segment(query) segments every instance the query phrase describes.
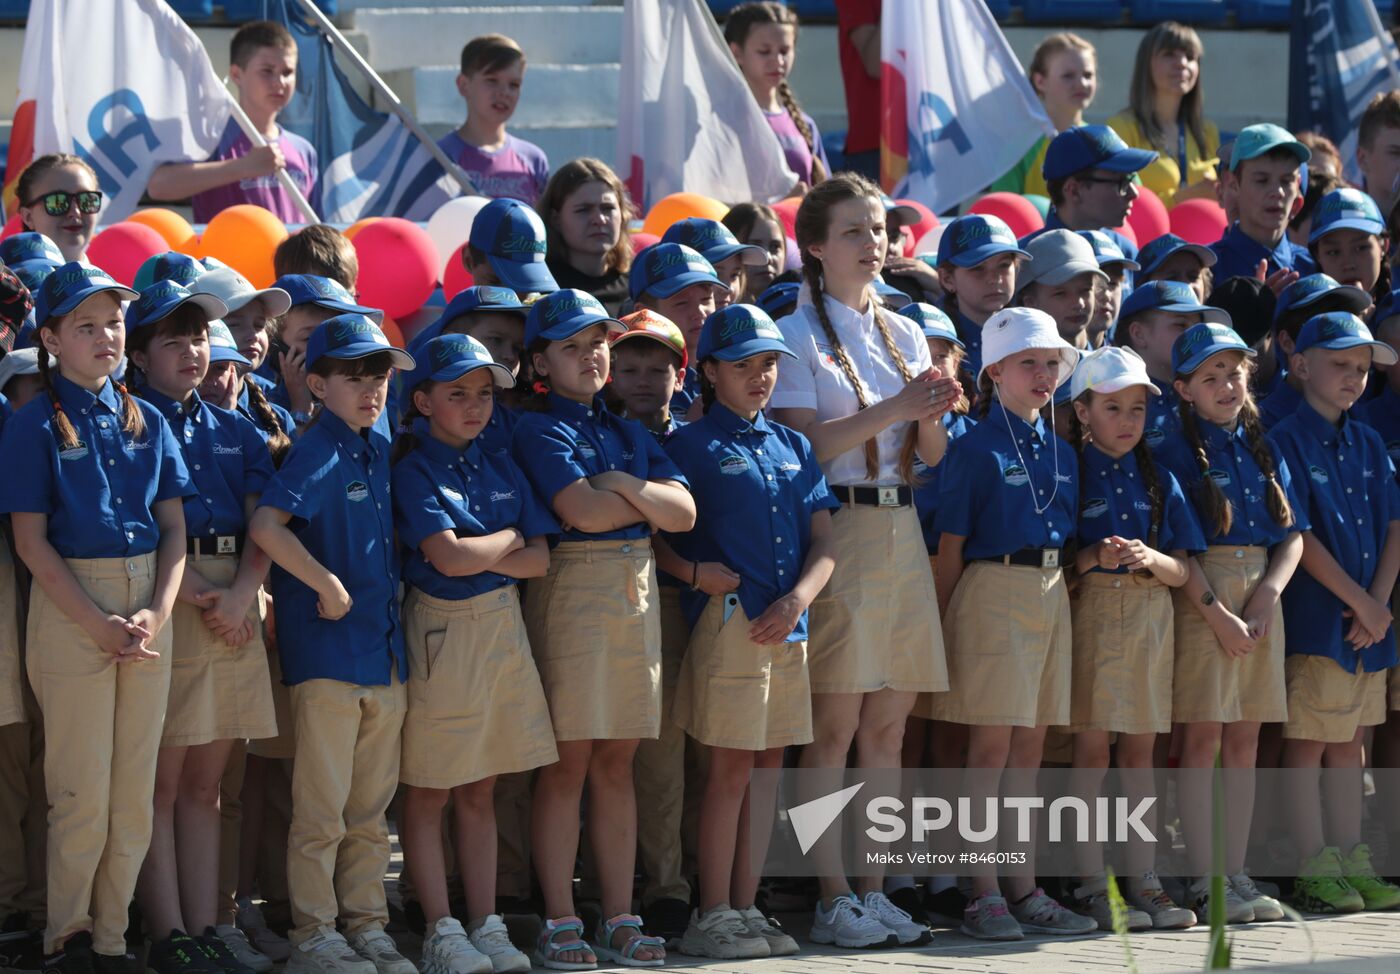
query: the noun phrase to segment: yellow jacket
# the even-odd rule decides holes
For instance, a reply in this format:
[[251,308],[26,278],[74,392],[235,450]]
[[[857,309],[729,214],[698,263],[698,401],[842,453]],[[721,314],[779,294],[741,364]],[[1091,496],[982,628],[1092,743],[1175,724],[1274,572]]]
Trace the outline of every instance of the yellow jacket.
[[1206,146],[1199,146],[1188,130],[1185,140],[1187,171],[1183,181],[1174,145],[1167,153],[1148,141],[1130,112],[1125,110],[1109,119],[1108,124],[1130,147],[1159,151],[1159,158],[1139,172],[1141,182],[1156,193],[1165,205],[1170,208],[1178,191],[1183,184],[1192,185],[1204,179],[1213,179],[1220,145],[1219,131],[1214,123],[1206,121]]

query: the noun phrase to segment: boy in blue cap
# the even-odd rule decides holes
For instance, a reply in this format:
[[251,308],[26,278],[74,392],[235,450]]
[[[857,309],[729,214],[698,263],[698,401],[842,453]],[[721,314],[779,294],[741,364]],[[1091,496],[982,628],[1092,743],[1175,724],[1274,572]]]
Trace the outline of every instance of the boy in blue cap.
[[1203,302],[1212,289],[1213,274],[1209,271],[1216,263],[1216,256],[1209,248],[1189,242],[1174,234],[1167,233],[1149,242],[1141,248],[1137,258],[1142,268],[1134,275],[1134,284],[1140,284],[1156,280],[1176,281],[1187,284],[1195,291],[1197,300]]
[[1335,189],[1321,197],[1313,213],[1307,248],[1321,272],[1328,274],[1343,284],[1359,287],[1377,302],[1390,293],[1391,271],[1387,258],[1389,235],[1384,219],[1370,196],[1357,189],[1345,187]]
[[1043,228],[1021,240],[1022,247],[1041,232],[1057,229],[1084,230],[1102,230],[1115,239],[1124,255],[1131,259],[1137,256],[1137,246],[1113,229],[1124,224],[1139,193],[1136,173],[1156,160],[1158,154],[1153,151],[1130,148],[1112,128],[1099,125],[1075,126],[1060,133],[1048,146],[1042,170],[1052,204]]
[[478,212],[473,221],[467,246],[462,251],[462,260],[476,285],[498,285],[513,290],[520,296],[552,292],[559,289],[546,264],[547,242],[546,229],[539,215],[528,205],[518,200],[503,197],[491,201]]
[[1305,249],[1292,243],[1287,236],[1288,223],[1303,202],[1300,168],[1311,158],[1311,151],[1282,127],[1268,123],[1248,126],[1240,132],[1233,145],[1229,166],[1235,188],[1239,218],[1210,249],[1218,256],[1214,276],[1219,283],[1236,276],[1256,276],[1261,263],[1265,265],[1265,277],[1276,291],[1316,268]]
[[981,369],[981,329],[986,320],[1011,302],[1022,265],[1018,261],[1030,259],[1030,254],[1020,247],[1011,229],[999,217],[984,215],[968,215],[952,220],[939,240],[936,265],[940,284],[944,294],[943,309],[955,323],[958,335],[966,350],[965,368],[975,377]]
[[759,247],[740,243],[730,230],[718,221],[693,217],[683,219],[671,225],[662,236],[662,242],[682,244],[700,253],[714,268],[716,275],[728,290],[728,294],[719,296],[717,303],[720,309],[739,300],[745,290],[745,266],[761,266],[767,263],[767,254]]
[[359,305],[344,286],[330,278],[307,274],[287,274],[277,279],[272,287],[285,291],[292,304],[278,322],[274,342],[279,354],[274,362],[278,381],[269,396],[271,401],[289,410],[299,426],[310,420],[312,400],[306,381],[306,360],[308,339],[321,322],[338,315],[349,313],[370,317],[377,324],[383,320],[383,311]]
[[1101,271],[1107,276],[1107,280],[1096,283],[1094,310],[1087,327],[1089,346],[1094,349],[1104,344],[1105,335],[1117,320],[1124,294],[1132,290],[1135,272],[1141,268],[1138,262],[1125,256],[1115,239],[1098,230],[1087,230],[1078,232],[1092,247]]
[[1304,324],[1313,317],[1333,311],[1340,311],[1355,315],[1363,315],[1370,305],[1370,298],[1359,288],[1342,285],[1326,274],[1314,273],[1298,279],[1282,291],[1276,303],[1272,334],[1273,362],[1277,371],[1270,386],[1271,390],[1259,403],[1259,420],[1266,432],[1296,409],[1303,402],[1302,383],[1286,371],[1296,352],[1295,343]]
[[[728,301],[728,289],[707,259],[687,245],[663,241],[641,251],[633,264],[629,279],[630,294],[637,308],[651,310],[677,325],[685,338],[688,359],[694,362],[698,336],[706,318],[716,310],[720,301]],[[699,379],[697,370],[687,369],[681,390],[672,397],[671,412],[685,419],[691,406],[699,397]]]

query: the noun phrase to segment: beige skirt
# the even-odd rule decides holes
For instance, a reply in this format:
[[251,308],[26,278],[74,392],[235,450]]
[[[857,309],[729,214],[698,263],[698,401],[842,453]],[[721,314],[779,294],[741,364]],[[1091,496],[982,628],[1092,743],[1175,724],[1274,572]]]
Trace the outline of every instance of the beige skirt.
[[[231,648],[205,625],[200,607],[177,601],[171,617],[173,653],[170,689],[161,746],[195,746],[221,740],[276,737],[277,729],[266,650],[262,635],[263,599],[261,590],[246,615],[254,631],[251,639],[238,648]],[[215,556],[188,560],[187,567],[197,571],[213,585],[227,587],[233,583],[239,563],[235,556]]]
[[810,607],[808,650],[811,684],[813,693],[867,693],[887,688],[902,691],[938,691],[948,689],[948,671],[932,574],[914,507],[886,508],[851,504],[832,514],[832,530],[836,564],[830,580]]
[[[676,691],[674,722],[700,743],[710,746],[754,751],[812,742],[811,692],[804,641],[788,642],[776,646],[756,644],[747,637],[750,622],[736,596],[711,596],[692,632]],[[732,602],[729,619],[725,621],[726,603]]]
[[1285,659],[1288,719],[1284,726],[1284,738],[1329,743],[1351,742],[1358,728],[1380,725],[1386,718],[1386,671],[1352,673],[1345,670],[1329,657],[1294,654]]
[[656,738],[660,730],[661,674],[661,628],[657,583],[649,539],[562,542],[552,551],[548,573],[527,586],[525,615],[528,637],[548,703],[556,741]]
[[16,570],[5,532],[0,532],[0,726],[24,722],[28,719],[24,699],[23,670],[20,643]]
[[514,584],[464,600],[444,600],[411,589],[404,606],[404,631],[410,669],[407,713],[403,727],[400,781],[415,787],[446,789],[501,774],[526,771],[558,760],[549,710],[531,652]]
[[1026,727],[1068,724],[1070,713],[1072,623],[1062,570],[973,561],[967,564],[950,601],[944,629],[948,649],[949,691],[933,694],[918,710],[933,718],[961,724]]
[[[1267,636],[1243,659],[1228,656],[1199,611],[1182,589],[1174,590],[1174,658],[1172,719],[1176,722],[1281,722],[1287,719],[1287,701],[1284,668],[1284,624],[1281,608],[1276,609]],[[1197,557],[1215,595],[1223,607],[1239,616],[1247,603],[1268,568],[1268,551],[1261,547],[1213,546]]]
[[1137,734],[1170,732],[1172,716],[1173,640],[1173,608],[1170,588],[1150,575],[1090,572],[1082,576],[1071,604],[1073,627],[1072,657],[1071,730],[1075,732],[1095,730]]

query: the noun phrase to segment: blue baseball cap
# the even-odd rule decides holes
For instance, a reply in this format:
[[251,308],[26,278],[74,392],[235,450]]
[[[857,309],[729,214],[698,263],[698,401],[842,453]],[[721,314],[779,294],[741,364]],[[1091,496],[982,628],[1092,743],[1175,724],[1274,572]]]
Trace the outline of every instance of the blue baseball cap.
[[1299,334],[1295,348],[1300,353],[1312,348],[1339,350],[1369,345],[1372,349],[1373,364],[1381,366],[1395,365],[1398,359],[1396,350],[1384,343],[1377,341],[1361,319],[1347,312],[1330,312],[1310,318],[1303,326]]
[[1083,125],[1069,128],[1057,135],[1047,148],[1042,169],[1043,178],[1048,181],[1062,179],[1087,170],[1096,169],[1125,174],[1137,172],[1159,158],[1156,151],[1130,148],[1113,129],[1104,125]]
[[939,240],[936,263],[939,267],[948,264],[969,269],[999,254],[1010,253],[1018,257],[1029,259],[1031,254],[1020,248],[1014,233],[1004,221],[995,216],[974,214],[957,218],[949,224]]
[[1199,259],[1204,267],[1212,267],[1217,261],[1215,253],[1205,246],[1191,243],[1174,234],[1168,233],[1154,239],[1139,250],[1138,259],[1144,276],[1152,274],[1169,258],[1179,252],[1186,251]]
[[1307,146],[1295,139],[1289,131],[1273,123],[1261,123],[1248,126],[1239,132],[1233,144],[1229,167],[1232,172],[1237,171],[1242,162],[1259,157],[1277,148],[1285,148],[1295,156],[1300,164],[1306,164],[1311,157],[1311,151]]
[[208,327],[208,337],[210,349],[210,365],[225,362],[233,362],[241,368],[251,369],[251,362],[239,352],[236,342],[230,331],[223,321],[216,319],[210,321]]
[[673,223],[662,236],[662,242],[683,244],[698,252],[714,265],[735,255],[742,255],[745,266],[761,266],[767,263],[767,254],[761,247],[741,244],[729,229],[718,221],[691,216]]
[[1341,284],[1327,274],[1315,273],[1301,278],[1286,287],[1276,300],[1274,315],[1275,326],[1285,313],[1308,307],[1326,298],[1342,301],[1346,305],[1341,309],[1357,315],[1365,312],[1371,303],[1370,296],[1359,288]]
[[562,341],[594,325],[605,324],[609,333],[619,333],[627,330],[627,326],[609,314],[596,298],[584,291],[576,289],[562,289],[546,295],[533,304],[526,319],[524,340],[527,347],[542,339],[548,341]]
[[50,238],[39,232],[30,231],[12,235],[0,242],[0,262],[10,266],[26,261],[41,258],[60,266],[66,262],[62,252]]
[[1186,330],[1173,344],[1171,357],[1174,375],[1190,375],[1212,356],[1223,351],[1240,351],[1250,358],[1257,355],[1231,327],[1215,323],[1199,323]]
[[356,314],[371,318],[377,324],[383,321],[384,311],[356,304],[353,297],[338,281],[323,276],[304,274],[290,274],[277,278],[272,288],[285,291],[290,299],[291,307],[309,303],[344,314]]
[[704,322],[697,344],[697,361],[713,358],[727,362],[736,362],[758,354],[773,352],[795,357],[784,340],[781,332],[771,318],[759,307],[749,304],[734,304],[709,315]]
[[1384,234],[1387,228],[1377,205],[1369,194],[1350,187],[1331,190],[1319,200],[1313,211],[1311,229],[1308,241],[1311,245],[1330,232],[1343,229],[1352,229],[1378,236]]
[[407,352],[392,346],[376,321],[365,314],[351,312],[334,316],[320,323],[312,333],[307,342],[305,357],[305,368],[309,373],[319,358],[328,357],[345,360],[352,360],[380,353],[390,353],[394,367],[405,371],[415,368],[415,359]]
[[170,280],[185,286],[190,285],[206,271],[206,267],[199,261],[188,255],[174,250],[148,257],[142,264],[135,275],[133,285],[139,292],[159,281]]
[[901,305],[909,302],[911,298],[906,292],[890,284],[881,277],[876,277],[873,286],[876,295],[883,299],[894,299],[899,301]]
[[1133,316],[1146,311],[1158,310],[1176,313],[1200,314],[1204,322],[1217,324],[1229,328],[1233,326],[1230,315],[1225,310],[1201,304],[1190,286],[1182,282],[1157,280],[1145,283],[1133,290],[1125,299],[1119,311],[1118,321],[1125,321]]
[[35,258],[7,266],[14,272],[31,292],[36,294],[45,280],[58,268],[62,265],[43,258]]
[[128,332],[158,323],[188,303],[195,305],[211,320],[220,319],[228,310],[223,301],[211,294],[194,294],[175,280],[162,280],[154,283],[142,290],[126,311],[126,325]]
[[528,312],[528,307],[522,303],[514,290],[505,287],[489,285],[468,288],[457,294],[447,305],[439,317],[419,331],[409,342],[410,352],[414,354],[428,342],[442,334],[447,325],[459,317],[476,312],[497,312],[518,314],[523,321]]
[[496,384],[503,388],[512,388],[516,381],[508,368],[495,362],[484,345],[477,340],[466,335],[449,334],[432,339],[420,350],[416,366],[406,375],[404,388],[411,391],[426,381],[451,382],[471,372],[484,368],[489,369]]
[[700,253],[682,244],[663,242],[646,248],[637,255],[630,272],[629,290],[634,303],[647,293],[659,298],[667,298],[694,284],[707,283],[721,289],[726,287],[718,278],[712,265]]
[[476,213],[470,232],[469,244],[486,255],[489,264],[503,285],[521,293],[548,293],[558,290],[558,286],[546,265],[547,239],[545,226],[537,213],[528,205],[518,200],[497,197]]
[[965,348],[964,342],[960,338],[952,321],[942,310],[931,304],[916,301],[899,309],[898,314],[910,319],[920,326],[925,338],[942,339],[953,343],[960,348]]
[[35,301],[35,324],[41,328],[50,317],[66,315],[88,298],[102,292],[113,292],[120,300],[132,300],[138,298],[138,292],[118,283],[103,270],[80,262],[69,262],[56,269],[41,285]]
[[1112,265],[1120,265],[1130,270],[1136,271],[1140,269],[1139,263],[1125,255],[1117,241],[1108,235],[1098,230],[1082,230],[1077,232],[1090,243],[1100,268]]
[[794,310],[801,289],[801,285],[795,282],[785,282],[772,285],[759,295],[756,304],[773,318],[783,317]]

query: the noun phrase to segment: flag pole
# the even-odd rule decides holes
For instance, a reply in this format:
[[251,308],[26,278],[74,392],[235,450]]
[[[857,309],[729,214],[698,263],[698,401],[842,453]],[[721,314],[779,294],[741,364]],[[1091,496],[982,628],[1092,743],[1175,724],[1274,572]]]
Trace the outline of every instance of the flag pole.
[[346,56],[364,75],[375,89],[388,103],[393,112],[467,195],[477,195],[477,191],[465,173],[423,129],[394,92],[380,77],[354,46],[350,44],[312,0],[294,0],[302,10],[328,38],[336,49]]
[[[309,224],[318,224],[322,222],[311,205],[284,166],[276,171],[276,177],[282,187],[290,196]],[[264,147],[268,145],[267,140],[252,122],[235,97],[230,96],[232,114],[240,128],[255,147]],[[225,84],[229,83],[226,77]]]

